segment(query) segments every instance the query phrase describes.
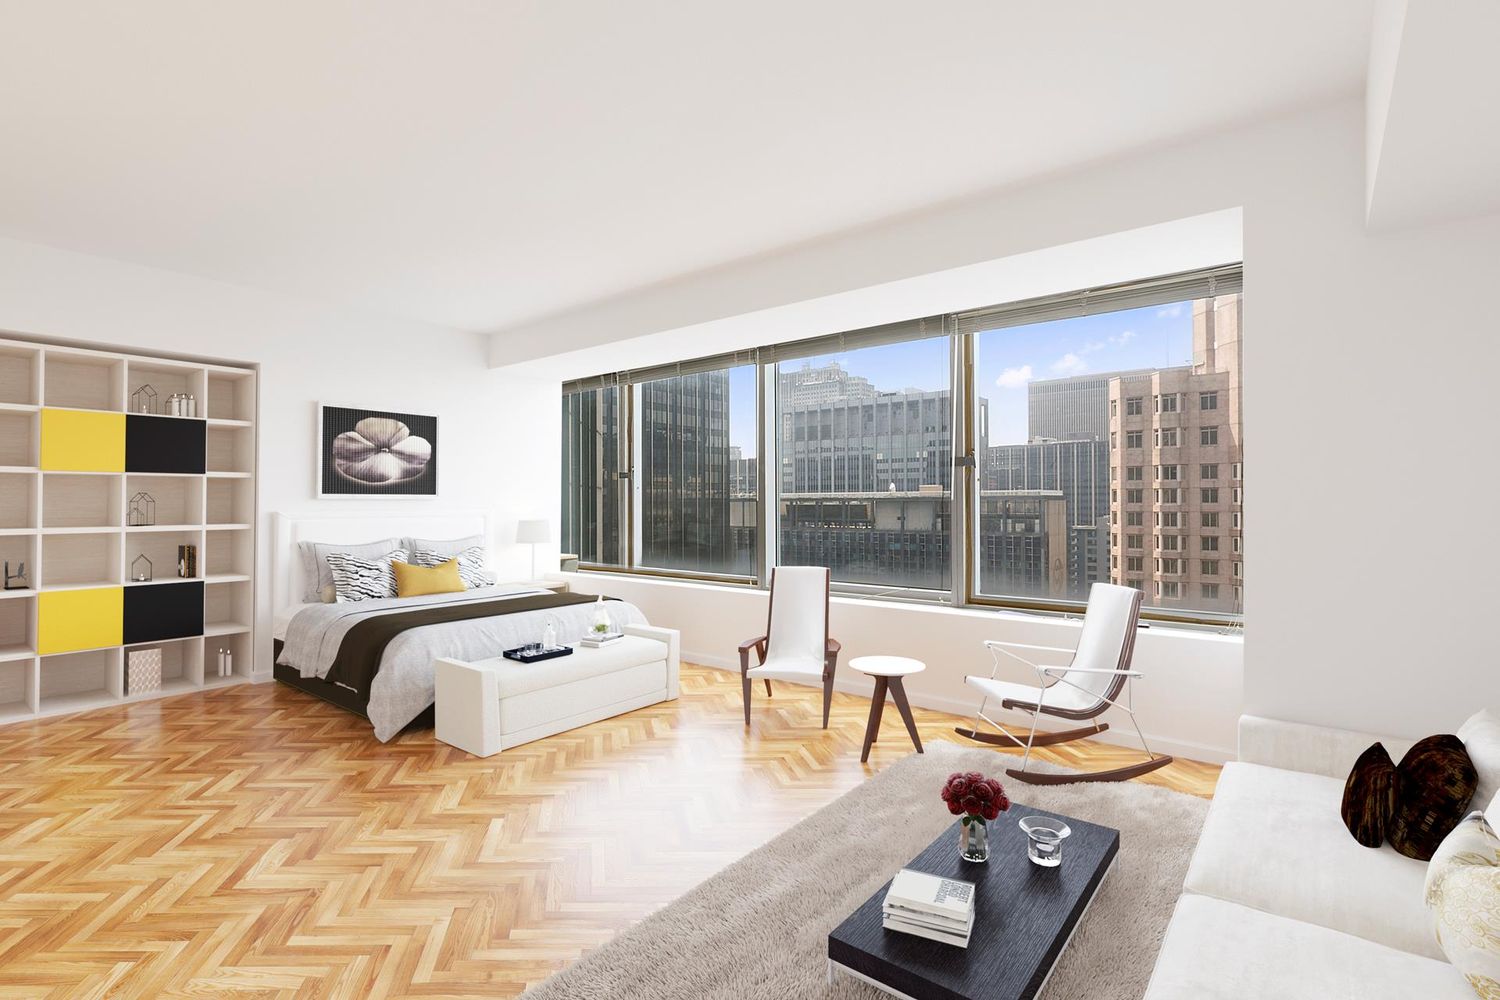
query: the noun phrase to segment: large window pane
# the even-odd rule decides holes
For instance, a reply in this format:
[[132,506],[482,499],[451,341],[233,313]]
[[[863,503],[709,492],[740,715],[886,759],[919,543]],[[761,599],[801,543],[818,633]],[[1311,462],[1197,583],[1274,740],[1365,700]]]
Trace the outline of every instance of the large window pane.
[[583,563],[619,565],[622,558],[620,531],[622,494],[620,477],[621,390],[612,388],[565,393],[562,400],[562,484],[561,541],[563,553],[576,553]]
[[974,354],[978,420],[978,537],[974,563],[977,591],[990,596],[1083,600],[1094,581],[1111,581],[1142,589],[1150,606],[1181,610],[1238,613],[1242,607],[1241,296],[1236,294],[976,333]]
[[758,514],[756,448],[756,374],[753,365],[650,381],[640,387],[638,474],[640,479],[640,566],[725,575],[751,576],[755,570]]
[[940,590],[950,588],[952,452],[949,339],[944,337],[826,355],[776,366],[779,494],[779,564],[829,566],[834,581]]

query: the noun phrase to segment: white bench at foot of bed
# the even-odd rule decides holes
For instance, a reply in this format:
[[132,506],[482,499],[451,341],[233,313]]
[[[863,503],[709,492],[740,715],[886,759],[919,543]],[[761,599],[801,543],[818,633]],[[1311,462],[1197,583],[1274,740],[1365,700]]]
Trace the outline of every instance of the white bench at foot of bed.
[[469,662],[439,657],[434,664],[436,738],[476,756],[489,756],[503,750],[679,696],[680,640],[678,630],[642,625],[625,625],[625,637],[599,649],[578,648],[570,655],[527,665],[499,657]]

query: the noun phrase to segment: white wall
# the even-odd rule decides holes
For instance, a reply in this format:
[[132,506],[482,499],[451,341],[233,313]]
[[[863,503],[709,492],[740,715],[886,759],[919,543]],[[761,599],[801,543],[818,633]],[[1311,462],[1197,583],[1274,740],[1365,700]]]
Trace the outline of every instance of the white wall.
[[[513,545],[516,519],[556,514],[559,504],[557,442],[534,432],[537,412],[553,417],[544,426],[557,427],[557,385],[486,368],[481,338],[436,327],[351,313],[284,296],[0,238],[0,329],[16,335],[66,339],[134,351],[178,353],[260,364],[258,618],[257,672],[270,672],[270,513],[278,512],[489,510],[496,530],[499,572],[514,579],[530,576],[530,549]],[[440,419],[440,497],[431,501],[315,500],[316,406],[318,400],[437,414]],[[534,480],[518,485],[527,470],[540,470]]]
[[[1485,526],[1497,481],[1490,457],[1494,379],[1500,352],[1487,295],[1500,254],[1500,217],[1490,216],[1424,229],[1371,235],[1365,228],[1363,107],[1350,102],[1181,144],[660,287],[491,340],[491,362],[524,361],[617,339],[691,326],[704,354],[717,348],[713,321],[726,311],[786,310],[787,304],[1236,206],[1243,208],[1246,279],[1246,637],[1243,708],[1269,716],[1417,736],[1454,729],[1477,704],[1500,705],[1500,674],[1483,622],[1495,593],[1496,534]],[[1188,699],[1178,716],[1153,722],[1166,737],[1186,736],[1201,706]],[[864,634],[872,645],[899,645],[904,633],[876,615]],[[721,642],[728,648],[753,622],[748,614]],[[1203,741],[1232,747],[1232,727]]]
[[[846,665],[853,656],[880,654],[912,656],[927,664],[927,671],[904,680],[914,704],[962,715],[971,714],[979,703],[974,689],[964,684],[964,674],[989,676],[993,662],[980,643],[988,638],[1067,648],[1076,648],[1079,621],[969,609],[941,608],[836,597],[830,603],[830,632],[843,645],[835,688],[869,696],[873,683]],[[1202,760],[1233,759],[1233,735],[1241,698],[1241,642],[1237,636],[1152,628],[1139,634],[1135,662],[1147,673],[1134,690],[1134,706],[1152,749]],[[764,591],[614,575],[566,574],[575,591],[613,595],[639,605],[649,620],[681,629],[684,660],[738,671],[737,643],[765,633],[768,597]],[[1102,739],[1140,747],[1126,715],[1115,713],[1105,720],[1115,728]],[[1000,678],[1035,685],[1035,672],[1006,659],[1001,666]],[[1029,717],[1005,712],[992,703],[986,714],[997,720],[1020,721]],[[765,708],[763,687],[755,686],[752,704]],[[1066,663],[1066,657],[1052,657],[1043,663]]]

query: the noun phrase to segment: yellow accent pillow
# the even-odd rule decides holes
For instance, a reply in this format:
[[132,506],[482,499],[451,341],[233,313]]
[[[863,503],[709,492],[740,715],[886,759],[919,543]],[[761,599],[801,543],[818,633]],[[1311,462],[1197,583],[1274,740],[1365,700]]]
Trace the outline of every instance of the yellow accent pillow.
[[395,577],[397,596],[401,598],[464,591],[466,586],[460,576],[458,559],[456,557],[436,566],[424,567],[402,562],[391,563]]

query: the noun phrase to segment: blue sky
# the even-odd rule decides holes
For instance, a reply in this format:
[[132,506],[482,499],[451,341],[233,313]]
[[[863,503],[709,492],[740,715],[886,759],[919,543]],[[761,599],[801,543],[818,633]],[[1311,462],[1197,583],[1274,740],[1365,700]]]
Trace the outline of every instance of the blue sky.
[[[990,443],[1021,442],[1027,440],[1027,382],[1082,374],[1186,364],[1191,360],[1191,302],[1183,302],[978,333],[975,354],[979,393],[990,401]],[[904,388],[939,389],[948,385],[948,339],[943,337],[926,340],[806,359],[813,367],[837,360],[847,371],[869,378],[880,391],[896,391]],[[746,458],[755,454],[755,371],[749,366],[730,371],[731,443],[741,447]]]

